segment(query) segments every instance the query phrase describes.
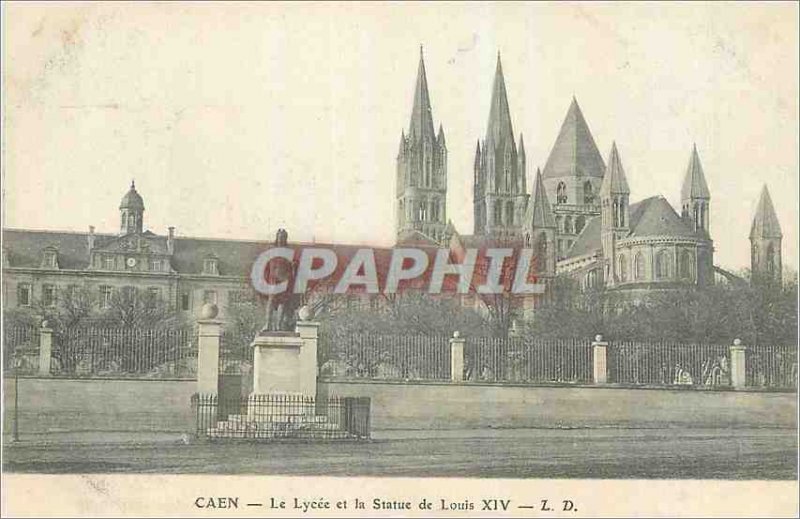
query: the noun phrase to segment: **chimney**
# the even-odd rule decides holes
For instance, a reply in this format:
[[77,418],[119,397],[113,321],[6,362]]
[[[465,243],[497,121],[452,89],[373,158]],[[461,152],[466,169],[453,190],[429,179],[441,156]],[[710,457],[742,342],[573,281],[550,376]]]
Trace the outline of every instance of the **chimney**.
[[94,248],[95,242],[95,227],[90,225],[89,228],[89,233],[87,238],[88,240],[88,247],[90,251]]
[[173,254],[174,251],[174,247],[175,227],[171,226],[169,228],[168,226],[167,248],[169,254]]

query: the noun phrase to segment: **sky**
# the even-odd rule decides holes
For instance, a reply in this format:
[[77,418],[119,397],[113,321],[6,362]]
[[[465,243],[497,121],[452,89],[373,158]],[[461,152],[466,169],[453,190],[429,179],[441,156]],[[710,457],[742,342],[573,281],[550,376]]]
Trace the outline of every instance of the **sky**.
[[749,227],[762,185],[768,185],[783,229],[784,265],[798,268],[798,5],[794,3],[700,3],[418,4],[10,3],[3,3],[3,227],[19,228],[117,232],[119,202],[133,178],[146,203],[145,226],[160,235],[173,225],[178,235],[271,240],[278,226],[287,228],[290,240],[392,245],[394,237],[395,162],[401,131],[408,128],[419,56],[423,44],[435,126],[443,125],[448,147],[448,215],[461,233],[472,233],[472,167],[476,140],[485,134],[497,52],[501,53],[514,130],[524,134],[529,181],[546,160],[574,94],[605,159],[616,140],[634,201],[661,193],[676,207],[692,146],[696,142],[711,194],[711,229],[717,265],[736,269],[749,266]]

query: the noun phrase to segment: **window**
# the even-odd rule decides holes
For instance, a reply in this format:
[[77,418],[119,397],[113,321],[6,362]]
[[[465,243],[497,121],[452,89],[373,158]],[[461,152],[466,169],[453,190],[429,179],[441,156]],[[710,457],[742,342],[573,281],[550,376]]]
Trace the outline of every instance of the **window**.
[[54,285],[47,284],[42,286],[42,304],[47,307],[55,306],[56,300],[56,294]]
[[500,202],[496,202],[494,208],[494,225],[502,225],[502,203]]
[[656,258],[656,278],[667,278],[671,277],[672,273],[671,265],[672,261],[672,255],[668,252],[670,251],[662,250],[657,253]]
[[45,251],[43,261],[43,267],[48,268],[53,268],[51,269],[57,268],[57,253],[54,251]]
[[775,256],[775,251],[772,243],[769,243],[767,247],[766,254],[766,271],[769,278],[774,278],[776,273]]
[[205,258],[203,265],[203,273],[206,274],[214,275],[218,274],[218,260],[215,258]]
[[568,234],[572,234],[573,232],[572,217],[570,216],[566,216],[564,220],[564,233]]
[[151,262],[151,270],[155,272],[159,272],[162,271],[162,261],[159,259],[152,259]]
[[111,302],[113,292],[112,287],[105,285],[101,285],[99,288],[99,296],[100,294],[99,304],[101,309],[105,309],[109,307]]
[[693,259],[692,254],[688,251],[684,251],[681,253],[679,266],[680,268],[680,275],[681,279],[693,280],[694,276]]
[[636,253],[634,260],[634,272],[633,272],[635,280],[640,280],[644,279],[645,275],[644,271],[645,269],[645,264],[644,257],[642,253]]
[[77,299],[79,296],[79,286],[74,284],[70,284],[67,288],[66,293],[68,298],[73,301]]
[[620,282],[624,282],[627,281],[627,269],[626,260],[624,255],[620,255],[618,258],[618,277]]
[[584,204],[588,205],[593,204],[595,199],[592,185],[590,181],[586,181],[584,184]]
[[181,310],[186,311],[190,310],[191,308],[191,303],[190,294],[187,292],[181,294],[180,299]]
[[31,285],[28,283],[19,283],[17,289],[17,302],[18,306],[30,306],[31,302]]
[[217,304],[217,295],[216,291],[210,290],[206,290],[203,294],[203,300],[204,304],[210,303],[213,304]]
[[509,201],[506,204],[506,217],[507,225],[509,226],[513,226],[514,224],[514,207],[513,202]]
[[104,261],[106,270],[115,270],[115,266],[116,262],[114,256],[108,255],[109,256],[105,256]]
[[559,182],[557,189],[557,196],[556,198],[557,204],[563,204],[567,203],[567,199],[566,186],[564,182]]
[[154,308],[161,297],[161,292],[160,288],[156,287],[149,287],[147,288],[145,304],[150,308]]

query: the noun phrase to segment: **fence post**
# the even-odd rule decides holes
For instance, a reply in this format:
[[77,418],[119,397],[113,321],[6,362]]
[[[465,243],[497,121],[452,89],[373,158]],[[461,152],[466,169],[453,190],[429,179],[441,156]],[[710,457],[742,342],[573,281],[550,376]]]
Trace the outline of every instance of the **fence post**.
[[197,321],[198,329],[197,376],[197,392],[201,394],[216,394],[218,390],[219,358],[221,331],[222,321],[216,319],[218,312],[217,306],[207,302],[201,309],[201,318]]
[[730,364],[731,376],[731,386],[735,389],[743,389],[746,385],[746,372],[745,368],[746,360],[746,347],[741,344],[741,340],[737,338],[730,347],[730,356],[731,360]]
[[298,314],[299,318],[296,323],[296,330],[303,342],[302,348],[300,350],[300,392],[306,395],[316,397],[318,367],[317,353],[318,347],[318,330],[321,323],[309,320],[311,315],[307,307],[303,307]]
[[41,324],[39,346],[39,367],[38,371],[40,376],[50,376],[52,349],[53,329],[49,327],[49,323],[44,319]]
[[607,352],[608,342],[604,341],[602,335],[597,335],[594,342],[592,342],[593,350],[593,384],[604,384],[608,382],[607,363]]
[[462,382],[464,379],[464,354],[465,338],[460,337],[460,332],[454,331],[453,338],[449,339],[451,352],[451,381],[456,382]]

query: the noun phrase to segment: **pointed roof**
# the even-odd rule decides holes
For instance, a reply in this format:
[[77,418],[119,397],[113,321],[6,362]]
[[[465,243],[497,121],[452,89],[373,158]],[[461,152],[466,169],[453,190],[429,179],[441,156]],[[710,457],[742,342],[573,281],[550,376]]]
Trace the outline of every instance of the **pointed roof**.
[[615,142],[613,142],[608,161],[608,168],[601,187],[600,192],[601,197],[618,194],[629,194],[630,191]]
[[134,181],[132,181],[129,190],[123,197],[120,204],[119,209],[131,209],[144,210],[144,205],[143,200],[141,196],[136,190]]
[[497,148],[505,143],[510,142],[513,148],[514,140],[510,112],[500,56],[498,51],[496,71],[494,82],[485,142],[492,148]]
[[442,124],[440,122],[440,124],[437,135],[437,140],[440,144],[444,145],[445,143],[445,137]]
[[422,47],[420,47],[420,56],[413,106],[409,128],[409,136],[415,140],[424,139],[435,139],[435,134],[432,116],[432,112],[425,69]]
[[605,170],[603,161],[576,99],[573,99],[549,156],[543,172],[544,178],[553,178],[569,176],[583,176],[602,177]]
[[696,238],[700,237],[697,232],[683,220],[663,196],[654,196],[632,205],[630,209],[630,226],[631,230],[629,237],[663,236],[686,238]]
[[782,232],[767,186],[764,184],[759,200],[755,215],[752,222],[750,235],[750,239],[759,238],[782,238]]
[[[521,157],[525,155],[524,142],[523,134],[521,133],[520,132],[519,141],[519,146],[518,153]],[[537,170],[538,172],[538,167]]]
[[710,193],[705,178],[697,150],[695,144],[692,151],[681,191],[681,196],[682,200],[694,198],[701,198],[710,199]]
[[537,168],[534,182],[534,186],[530,201],[528,213],[528,220],[533,228],[555,228],[556,226],[554,218],[543,183],[541,171]]

